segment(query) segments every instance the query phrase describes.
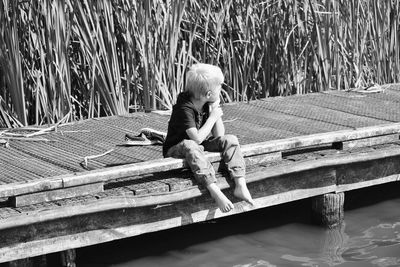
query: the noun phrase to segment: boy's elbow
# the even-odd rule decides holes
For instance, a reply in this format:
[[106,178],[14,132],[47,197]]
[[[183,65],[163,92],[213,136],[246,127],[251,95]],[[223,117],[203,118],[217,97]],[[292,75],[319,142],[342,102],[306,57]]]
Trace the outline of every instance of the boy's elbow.
[[196,137],[191,139],[196,143],[199,144],[203,143],[202,142],[202,140],[200,138]]
[[189,139],[197,144],[200,144],[202,141],[198,135],[196,134],[188,134]]

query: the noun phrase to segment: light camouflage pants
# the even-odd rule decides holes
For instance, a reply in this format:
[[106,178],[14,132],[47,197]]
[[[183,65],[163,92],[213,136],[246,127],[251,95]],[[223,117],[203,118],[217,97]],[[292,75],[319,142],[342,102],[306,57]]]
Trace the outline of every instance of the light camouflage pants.
[[184,140],[169,149],[165,157],[185,158],[197,181],[206,186],[212,183],[216,182],[215,173],[214,169],[209,160],[205,156],[204,151],[215,152],[221,152],[222,156],[222,159],[226,166],[231,178],[245,177],[245,163],[240,148],[239,142],[236,136],[232,135],[227,135],[219,137],[213,138],[206,140],[200,145],[192,140]]

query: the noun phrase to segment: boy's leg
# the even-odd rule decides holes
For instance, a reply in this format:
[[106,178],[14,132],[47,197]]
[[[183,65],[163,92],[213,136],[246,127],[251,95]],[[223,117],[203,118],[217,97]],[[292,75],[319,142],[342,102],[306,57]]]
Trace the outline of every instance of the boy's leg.
[[207,140],[202,143],[206,151],[215,152],[221,152],[223,160],[226,166],[231,178],[240,177],[245,177],[245,162],[241,152],[239,142],[236,136],[232,135],[225,135]]
[[205,157],[203,147],[199,145],[192,140],[183,140],[183,141],[169,149],[166,155],[168,157],[185,158],[197,181],[203,184],[209,190],[211,195],[215,200],[217,204],[221,211],[227,212],[234,208],[232,203],[222,192],[216,184],[215,172],[209,160]]
[[202,144],[207,151],[216,152],[221,152],[223,160],[226,166],[231,178],[235,180],[235,185],[234,195],[239,198],[244,200],[253,205],[255,204],[248,189],[246,184],[245,175],[245,162],[241,152],[239,142],[236,136],[232,135],[227,135],[219,137],[204,141]]

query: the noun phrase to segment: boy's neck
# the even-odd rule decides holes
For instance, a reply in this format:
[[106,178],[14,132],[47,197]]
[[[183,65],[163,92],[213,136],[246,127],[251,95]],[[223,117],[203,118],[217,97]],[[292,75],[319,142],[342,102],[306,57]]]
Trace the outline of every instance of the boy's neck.
[[200,98],[201,99],[196,99],[193,97],[190,98],[190,99],[193,104],[198,112],[202,112],[203,111],[203,107],[207,102],[207,101]]

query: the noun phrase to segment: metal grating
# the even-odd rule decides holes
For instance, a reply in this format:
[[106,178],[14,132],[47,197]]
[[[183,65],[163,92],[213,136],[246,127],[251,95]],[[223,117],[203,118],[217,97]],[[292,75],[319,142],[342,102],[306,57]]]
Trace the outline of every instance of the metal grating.
[[400,103],[400,91],[396,93],[396,91],[388,90],[384,90],[383,92],[375,93],[360,93],[351,91],[346,93],[350,96],[361,96],[370,98],[377,99],[385,101],[389,101],[395,103]]
[[161,151],[162,151],[161,147],[153,146],[145,148],[141,147],[115,147],[115,146],[124,144],[124,138],[126,133],[137,133],[140,128],[146,127],[150,127],[157,130],[166,131],[164,128],[154,126],[159,122],[149,117],[157,117],[156,114],[145,114],[145,116],[139,114],[140,120],[134,117],[114,117],[110,119],[90,123],[90,132],[70,134],[72,138],[79,139],[88,144],[100,148],[104,152],[112,148],[115,148],[112,153],[97,160],[108,166],[108,165],[123,164],[144,161],[161,157],[162,155]]
[[366,97],[350,97],[346,95],[345,96],[346,92],[338,92],[335,94],[331,94],[327,93],[323,94],[312,94],[308,95],[309,97],[304,98],[305,103],[310,103],[321,107],[325,107],[330,109],[377,120],[381,120],[384,123],[395,122],[400,121],[400,112],[396,112],[400,107],[399,103],[384,101],[377,99],[373,99]]
[[338,110],[334,107],[342,104],[337,103],[331,106],[327,100],[330,96],[327,94],[311,94],[309,95],[305,95],[289,97],[286,102],[284,98],[278,98],[276,101],[274,98],[270,98],[263,100],[265,108],[278,112],[297,117],[313,119],[315,125],[327,125],[326,123],[334,125],[329,128],[325,132],[333,130],[338,130],[348,128],[355,128],[376,125],[387,123],[387,121],[376,119],[377,118],[363,117],[362,115],[349,113],[342,110]]
[[7,183],[11,182],[19,182],[32,180],[39,179],[43,177],[47,177],[54,176],[67,173],[67,171],[54,165],[33,157],[16,149],[15,149],[12,144],[10,148],[2,148],[1,153],[3,157],[0,163],[0,182],[7,180]]
[[257,121],[263,120],[262,123],[272,128],[276,129],[276,131],[282,131],[291,132],[297,135],[303,135],[327,131],[332,131],[344,128],[336,125],[324,122],[317,122],[314,120],[309,118],[299,117],[271,110],[265,101],[250,101],[248,112],[244,112],[243,115],[244,118],[253,118]]
[[226,132],[234,134],[240,139],[242,144],[267,141],[268,140],[278,139],[290,136],[299,135],[291,129],[288,129],[284,127],[279,128],[271,122],[270,115],[267,110],[258,109],[251,105],[247,104],[235,105],[226,105],[223,107],[224,113],[223,119],[225,123]]

